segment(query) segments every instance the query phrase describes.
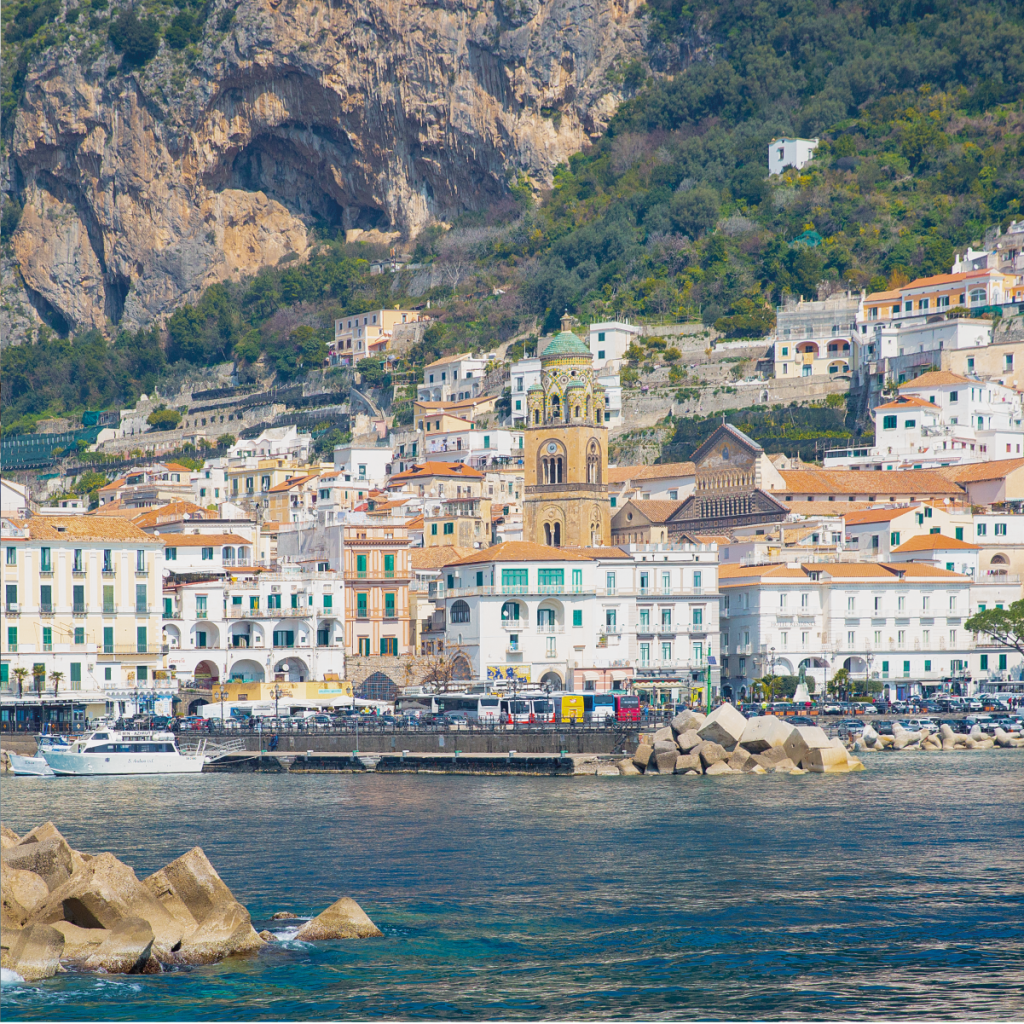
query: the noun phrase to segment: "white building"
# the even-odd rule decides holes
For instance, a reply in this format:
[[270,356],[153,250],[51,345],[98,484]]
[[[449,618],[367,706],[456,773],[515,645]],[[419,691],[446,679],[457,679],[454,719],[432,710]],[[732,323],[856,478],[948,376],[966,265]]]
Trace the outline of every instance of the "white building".
[[443,357],[427,365],[424,369],[423,381],[417,388],[417,399],[421,401],[459,401],[469,398],[477,397],[481,392],[488,362],[495,358],[493,354],[481,357],[463,354]]
[[557,689],[606,690],[629,685],[667,700],[682,700],[703,689],[710,670],[712,689],[717,688],[718,556],[714,545],[641,545],[593,550],[553,549],[527,542],[507,542],[472,554],[444,567],[438,589],[438,607],[444,607],[448,650],[458,649],[470,665],[472,678],[482,681],[505,679],[512,670],[533,684]]
[[382,354],[389,349],[396,330],[407,324],[415,323],[428,318],[418,311],[397,308],[368,311],[355,315],[349,315],[335,320],[335,334],[333,342],[329,346],[325,362],[329,365],[353,365],[361,359],[373,354]]
[[296,570],[165,585],[163,593],[163,634],[169,668],[181,682],[190,680],[199,686],[239,680],[243,682],[302,681],[323,679],[326,672],[344,678],[344,599],[340,572],[304,570]]
[[256,438],[248,440],[240,440],[227,451],[228,469],[244,463],[238,460],[252,459],[285,458],[304,463],[308,461],[312,448],[312,436],[308,433],[300,432],[295,425],[267,428]]
[[857,329],[857,317],[861,302],[861,295],[846,291],[822,300],[792,300],[777,308],[774,352],[775,378],[820,376],[831,377],[848,374],[852,364],[852,351]]
[[1024,434],[1020,394],[1013,389],[943,371],[928,372],[898,388],[898,397],[875,408],[872,412],[876,427],[876,445],[865,449],[838,449],[825,452],[824,465],[826,469],[854,469],[885,470],[934,468],[1016,457],[1024,454]]
[[771,175],[780,174],[788,167],[799,169],[810,163],[814,151],[818,146],[820,139],[780,138],[772,140],[768,147],[768,168]]
[[385,484],[392,471],[393,451],[389,445],[348,445],[338,445],[334,450],[334,470],[341,474],[345,483],[359,483],[377,486]]
[[963,624],[978,607],[971,577],[929,564],[895,561],[888,563],[794,563],[742,566],[729,564],[721,567],[723,676],[737,699],[751,695],[753,681],[767,674],[805,676],[810,690],[819,692],[841,667],[851,674],[851,691],[863,692],[869,680],[876,694],[896,699],[948,689],[955,684],[966,694],[979,686],[1001,653],[995,648],[978,644]]
[[524,440],[523,430],[486,429],[478,430],[475,424],[466,421],[462,429],[429,435],[424,442],[424,457],[431,461],[441,459],[450,462],[462,462],[481,470],[494,465],[521,465]]
[[[527,414],[527,393],[532,386],[541,384],[541,370],[540,359],[536,357],[529,357],[513,363],[510,371],[511,415],[513,426],[521,423],[525,425]],[[596,381],[605,388],[605,419],[613,426],[622,423],[622,391],[619,373],[613,365],[609,365],[595,376]],[[592,352],[596,342],[591,343]]]
[[619,370],[627,349],[640,336],[641,327],[624,322],[611,321],[591,324],[588,333],[588,343],[594,360],[593,365],[595,370],[605,370],[612,372]]

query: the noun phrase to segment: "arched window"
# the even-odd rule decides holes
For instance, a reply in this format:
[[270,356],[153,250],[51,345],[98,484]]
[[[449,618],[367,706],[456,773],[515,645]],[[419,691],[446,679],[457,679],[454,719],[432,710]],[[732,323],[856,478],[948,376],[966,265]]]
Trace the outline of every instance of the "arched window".
[[601,465],[600,450],[597,444],[592,442],[588,449],[587,464],[587,483],[601,483]]
[[986,297],[985,289],[981,288],[971,289],[969,296],[971,305],[985,305]]
[[552,546],[552,532],[550,523],[544,523],[544,542],[546,546]]
[[520,606],[518,602],[514,601],[506,601],[503,605],[501,611],[501,617],[503,622],[518,622],[520,618]]
[[454,623],[470,623],[470,609],[468,603],[461,599],[454,602],[451,608],[450,620]]
[[536,425],[540,423],[540,414],[539,410],[534,410],[534,424]]
[[224,561],[234,560],[235,556],[235,549],[231,546],[225,546],[223,549],[222,554]]
[[550,402],[551,418],[555,420],[559,419],[561,415],[560,404],[560,397],[556,394],[552,394]]
[[553,525],[553,546],[559,547],[561,543],[561,538],[560,523],[556,521]]
[[561,457],[558,457],[553,460],[555,469],[555,480],[552,482],[559,483],[563,482],[563,461]]

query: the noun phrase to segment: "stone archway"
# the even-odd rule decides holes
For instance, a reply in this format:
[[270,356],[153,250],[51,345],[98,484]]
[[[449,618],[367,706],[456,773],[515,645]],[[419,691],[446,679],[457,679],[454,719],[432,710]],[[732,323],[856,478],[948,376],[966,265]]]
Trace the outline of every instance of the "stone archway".
[[354,697],[365,700],[394,701],[398,694],[398,688],[392,679],[383,672],[375,671],[354,689]]

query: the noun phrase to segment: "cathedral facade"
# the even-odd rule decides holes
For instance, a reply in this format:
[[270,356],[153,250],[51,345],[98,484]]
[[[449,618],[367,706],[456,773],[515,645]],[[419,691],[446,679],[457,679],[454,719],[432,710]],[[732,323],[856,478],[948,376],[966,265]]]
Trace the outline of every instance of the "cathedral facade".
[[606,425],[604,388],[595,380],[590,349],[580,338],[568,330],[568,320],[563,318],[562,331],[554,337],[541,354],[541,382],[532,386],[527,393],[527,424],[524,437],[525,473],[524,514],[524,540],[553,547],[603,547],[611,544],[610,502],[606,487],[608,429]]

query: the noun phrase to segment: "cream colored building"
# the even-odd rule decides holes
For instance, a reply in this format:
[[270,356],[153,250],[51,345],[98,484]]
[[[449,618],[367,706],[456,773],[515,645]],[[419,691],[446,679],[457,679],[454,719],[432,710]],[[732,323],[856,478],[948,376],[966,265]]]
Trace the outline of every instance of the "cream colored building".
[[[2,520],[4,615],[0,652],[0,689],[4,722],[41,723],[45,721],[71,722],[73,715],[130,714],[146,709],[169,714],[176,685],[166,677],[160,610],[164,542],[118,516],[49,516]],[[19,688],[19,668],[25,671]]]

